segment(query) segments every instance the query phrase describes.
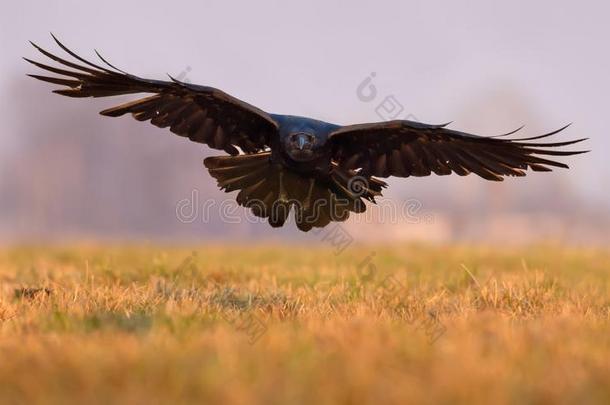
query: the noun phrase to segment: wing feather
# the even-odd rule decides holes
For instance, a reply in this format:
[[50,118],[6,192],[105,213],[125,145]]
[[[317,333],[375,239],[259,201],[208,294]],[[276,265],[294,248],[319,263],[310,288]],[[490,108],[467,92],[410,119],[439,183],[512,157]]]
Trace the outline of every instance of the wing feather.
[[[440,125],[430,125],[409,121],[390,121],[383,123],[360,124],[342,127],[331,133],[329,138],[332,146],[332,158],[339,166],[353,170],[361,168],[363,175],[383,177],[394,176],[400,177],[438,175],[446,175],[452,172],[462,176],[472,172],[488,180],[501,181],[504,176],[523,176],[528,168],[535,171],[552,171],[551,167],[569,168],[565,163],[543,157],[547,156],[558,157],[570,156],[588,152],[583,150],[569,151],[554,149],[583,142],[586,138],[560,142],[530,142],[553,136],[567,128],[567,126],[543,135],[525,138],[513,139],[494,137],[484,137],[448,129]],[[518,131],[513,131],[501,137],[513,134]]]
[[187,84],[174,79],[171,82],[145,79],[126,73],[110,64],[96,51],[99,58],[113,70],[95,64],[77,55],[53,36],[54,40],[61,49],[81,63],[73,62],[57,56],[32,43],[39,52],[53,61],[60,64],[62,68],[47,65],[30,59],[24,58],[28,62],[41,69],[59,75],[59,78],[39,75],[28,75],[36,79],[64,87],[53,92],[62,95],[72,97],[106,97],[140,93],[155,93],[149,96],[103,110],[102,115],[114,117],[130,114],[138,121],[150,121],[153,125],[163,128],[169,127],[171,132],[197,142],[204,143],[213,148],[223,150],[231,154],[239,154],[238,147],[246,153],[254,153],[262,151],[270,147],[272,138],[277,134],[278,124],[265,112],[255,107],[212,87]]

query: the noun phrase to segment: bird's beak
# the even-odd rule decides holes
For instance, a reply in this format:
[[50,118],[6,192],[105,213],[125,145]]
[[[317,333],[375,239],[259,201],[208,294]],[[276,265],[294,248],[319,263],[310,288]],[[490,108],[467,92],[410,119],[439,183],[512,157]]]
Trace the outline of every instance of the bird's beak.
[[299,149],[299,150],[303,150],[304,145],[305,147],[306,141],[305,136],[301,135],[299,135],[297,139],[297,145]]

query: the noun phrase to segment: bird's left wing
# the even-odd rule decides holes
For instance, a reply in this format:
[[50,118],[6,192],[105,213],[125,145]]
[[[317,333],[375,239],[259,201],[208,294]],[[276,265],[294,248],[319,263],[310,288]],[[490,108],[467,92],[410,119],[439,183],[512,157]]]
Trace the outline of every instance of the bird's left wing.
[[561,151],[553,148],[570,145],[586,139],[581,139],[564,142],[537,142],[536,140],[552,136],[565,128],[540,136],[518,139],[508,139],[500,137],[483,137],[447,129],[445,125],[429,125],[411,121],[398,120],[387,122],[344,126],[331,133],[329,138],[332,146],[332,158],[337,164],[345,169],[361,169],[363,174],[368,176],[389,177],[427,176],[433,173],[439,175],[447,175],[453,172],[459,175],[466,175],[472,172],[488,180],[499,181],[503,180],[503,176],[524,176],[526,168],[536,171],[551,171],[550,167],[568,167],[567,165],[541,156],[569,156],[587,151]]
[[28,75],[37,79],[66,87],[53,92],[70,97],[104,97],[140,93],[151,93],[152,95],[102,111],[102,115],[115,117],[130,113],[139,121],[148,121],[159,127],[169,127],[173,133],[187,137],[192,141],[206,144],[213,148],[223,150],[232,155],[240,153],[236,146],[246,153],[254,153],[264,150],[270,146],[271,138],[277,133],[278,125],[267,113],[255,107],[212,87],[193,85],[175,80],[163,81],[144,79],[124,72],[114,67],[100,57],[107,64],[108,68],[96,65],[78,56],[53,37],[59,46],[68,54],[81,62],[76,63],[56,56],[32,43],[34,47],[47,57],[63,65],[59,68],[24,59],[36,66],[60,76],[55,77]]

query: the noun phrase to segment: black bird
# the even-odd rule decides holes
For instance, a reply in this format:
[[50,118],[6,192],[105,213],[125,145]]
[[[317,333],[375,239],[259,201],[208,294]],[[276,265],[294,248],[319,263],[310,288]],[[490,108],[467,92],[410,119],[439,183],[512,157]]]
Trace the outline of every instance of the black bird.
[[70,97],[105,97],[136,93],[151,93],[146,97],[101,111],[102,115],[116,117],[129,113],[138,121],[146,121],[192,140],[226,152],[231,156],[207,157],[203,163],[225,192],[239,191],[236,198],[240,205],[250,208],[256,216],[267,218],[272,227],[280,227],[286,222],[290,211],[294,209],[297,227],[303,231],[326,226],[330,221],[345,221],[350,212],[361,213],[366,209],[364,199],[374,203],[386,185],[379,177],[400,177],[475,173],[486,180],[501,181],[504,176],[524,176],[527,169],[535,171],[551,171],[551,167],[569,168],[564,164],[541,156],[569,156],[587,151],[560,151],[553,148],[574,144],[587,138],[553,143],[535,141],[554,135],[567,127],[540,136],[517,139],[478,136],[449,129],[444,125],[431,125],[405,120],[342,126],[304,117],[270,114],[212,87],[189,84],[170,77],[171,81],[148,80],[129,74],[111,65],[95,51],[106,67],[92,63],[75,54],[53,36],[59,47],[80,63],[58,57],[32,43],[37,50],[63,67],[59,68],[24,59],[36,66],[60,76],[56,77],[33,75],[28,76],[65,87],[53,92]]

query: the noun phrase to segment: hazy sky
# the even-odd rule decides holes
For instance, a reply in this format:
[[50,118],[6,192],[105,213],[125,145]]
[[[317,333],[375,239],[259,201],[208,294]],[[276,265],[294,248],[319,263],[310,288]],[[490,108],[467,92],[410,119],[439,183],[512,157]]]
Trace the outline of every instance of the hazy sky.
[[[339,123],[378,121],[374,106],[385,96],[394,95],[405,108],[404,112],[426,122],[437,123],[455,120],[453,128],[491,135],[507,131],[523,124],[530,125],[528,134],[557,128],[570,121],[575,123],[563,137],[592,137],[586,147],[595,151],[585,157],[569,160],[574,170],[562,174],[583,195],[610,204],[610,171],[605,154],[610,145],[606,122],[610,89],[610,52],[608,48],[610,7],[604,2],[513,1],[509,2],[471,1],[377,1],[373,2],[283,1],[162,1],[133,2],[106,0],[102,2],[70,1],[34,1],[4,2],[0,20],[1,71],[0,82],[0,105],[4,114],[0,148],[5,154],[21,141],[14,136],[19,125],[12,113],[16,104],[27,103],[34,120],[49,98],[14,101],[14,82],[33,69],[20,60],[20,56],[37,56],[26,40],[32,40],[47,48],[55,48],[47,32],[52,31],[77,51],[92,58],[94,47],[119,67],[139,75],[162,78],[166,72],[177,76],[185,73],[190,81],[217,87],[271,112],[307,115]],[[373,71],[379,97],[368,104],[356,97],[356,87]],[[52,99],[69,109],[74,100],[58,98]],[[521,107],[505,112],[507,104]],[[33,80],[24,84],[44,88]]]

